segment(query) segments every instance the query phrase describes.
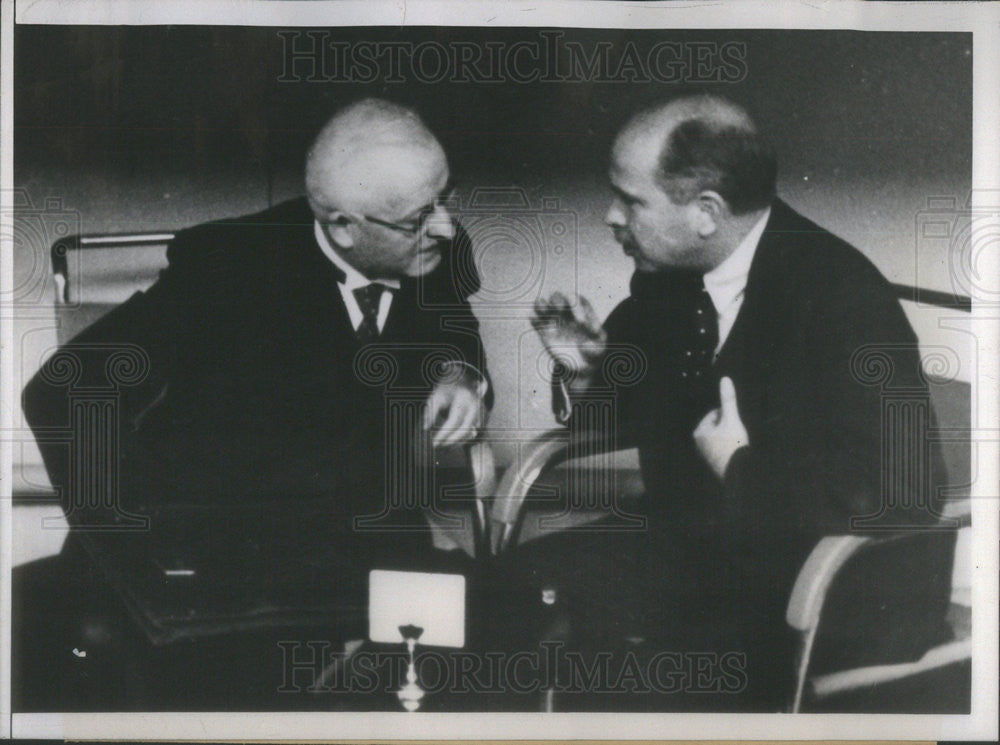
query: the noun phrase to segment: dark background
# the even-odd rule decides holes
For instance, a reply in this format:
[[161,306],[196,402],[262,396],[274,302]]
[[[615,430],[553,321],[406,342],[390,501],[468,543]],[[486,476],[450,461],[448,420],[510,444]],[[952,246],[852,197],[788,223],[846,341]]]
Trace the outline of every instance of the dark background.
[[[17,181],[27,183],[47,172],[60,172],[71,191],[89,190],[108,199],[133,179],[162,182],[185,176],[192,187],[205,172],[250,173],[269,185],[267,198],[280,199],[295,188],[305,148],[317,129],[343,102],[373,94],[416,106],[442,141],[459,177],[480,174],[530,187],[557,178],[588,178],[603,171],[609,143],[616,129],[641,106],[696,87],[732,97],[747,107],[780,148],[784,184],[823,177],[829,181],[808,188],[838,189],[845,197],[857,185],[867,185],[870,197],[888,197],[915,184],[961,184],[969,178],[971,158],[971,34],[799,31],[667,31],[563,30],[562,42],[578,42],[591,54],[602,43],[613,43],[612,60],[629,41],[641,52],[660,41],[745,43],[747,76],[737,83],[647,82],[483,83],[459,82],[419,83],[281,82],[287,49],[278,29],[231,27],[18,27],[15,39],[15,140]],[[364,28],[321,30],[333,41],[492,42],[542,41],[537,30]],[[228,206],[215,194],[208,211],[224,215]],[[232,182],[229,189],[248,194],[257,184]],[[309,68],[299,61],[291,73],[305,79]],[[299,51],[310,42],[301,36],[294,43]]]

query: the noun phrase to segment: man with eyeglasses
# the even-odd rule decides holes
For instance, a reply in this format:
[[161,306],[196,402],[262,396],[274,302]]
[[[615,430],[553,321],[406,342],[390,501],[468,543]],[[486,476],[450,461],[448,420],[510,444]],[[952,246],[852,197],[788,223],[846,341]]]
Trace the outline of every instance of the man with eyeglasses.
[[[268,609],[288,600],[283,588],[296,585],[313,598],[345,596],[363,608],[368,567],[417,568],[435,553],[425,515],[438,509],[445,487],[457,498],[474,494],[470,464],[464,449],[482,427],[492,400],[479,331],[467,298],[480,286],[468,238],[449,213],[451,174],[441,145],[413,110],[372,98],[346,107],[329,121],[313,142],[306,160],[306,197],[248,216],[198,226],[179,232],[167,250],[169,264],[153,287],[136,294],[78,336],[47,363],[24,390],[24,411],[36,434],[68,425],[68,389],[56,371],[68,353],[97,384],[114,349],[129,349],[141,358],[135,380],[116,391],[121,456],[112,477],[117,487],[116,504],[108,505],[93,482],[78,477],[66,444],[40,441],[45,463],[72,526],[101,529],[147,516],[162,570],[203,578],[214,566],[229,565],[246,582],[281,590],[279,599],[267,598]],[[90,530],[90,543],[116,541],[109,530]],[[76,452],[87,459],[87,435],[81,433]]]
[[[123,463],[121,493],[126,511],[134,491],[176,495],[186,501],[322,498],[344,491],[329,507],[372,527],[380,521],[361,519],[413,506],[413,483],[384,483],[399,463],[417,456],[431,461],[434,450],[470,443],[481,427],[491,399],[477,323],[466,298],[479,288],[469,240],[446,208],[454,190],[442,146],[413,111],[386,101],[369,98],[344,108],[325,125],[308,151],[305,173],[306,196],[250,216],[202,225],[180,232],[168,248],[169,266],[150,290],[136,295],[74,340],[71,347],[119,341],[140,345],[149,358],[149,374],[136,386],[122,390]],[[33,427],[54,426],[65,413],[66,399],[43,371],[25,388],[25,411]],[[66,458],[57,449],[42,447],[55,483],[69,487]],[[64,493],[72,524],[106,518],[75,508],[83,500]],[[417,416],[416,430],[385,432],[386,416]],[[394,414],[385,409],[388,398],[400,399]],[[386,451],[387,437],[393,438],[399,452]],[[138,458],[143,466],[137,474],[128,466]],[[368,368],[388,363],[392,372]]]

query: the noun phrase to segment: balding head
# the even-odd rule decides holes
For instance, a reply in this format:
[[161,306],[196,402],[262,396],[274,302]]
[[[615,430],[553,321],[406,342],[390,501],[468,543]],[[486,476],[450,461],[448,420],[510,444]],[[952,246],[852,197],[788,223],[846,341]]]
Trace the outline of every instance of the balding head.
[[617,152],[642,150],[646,157],[655,156],[655,163],[649,163],[658,184],[677,204],[687,203],[705,190],[717,192],[726,202],[735,216],[763,209],[773,201],[775,194],[776,162],[773,150],[744,109],[727,99],[709,95],[699,95],[679,98],[646,110],[633,118],[619,136],[615,147]]
[[713,96],[683,97],[645,111],[634,117],[619,135],[613,148],[609,176],[615,195],[605,219],[628,256],[632,257],[639,271],[651,272],[669,268],[679,268],[709,271],[727,258],[761,217],[775,195],[775,160],[771,150],[745,111],[732,102]]
[[440,200],[448,190],[449,170],[445,154],[437,141],[413,110],[379,99],[367,99],[348,106],[332,118],[317,136],[307,156],[305,179],[308,199],[315,217],[332,248],[353,267],[372,279],[415,277],[431,272],[442,260],[444,247],[454,236],[454,221]]
[[305,179],[307,195],[314,212],[321,221],[333,210],[368,212],[389,214],[402,207],[413,194],[421,191],[430,177],[447,167],[445,155],[439,143],[415,112],[396,104],[378,99],[364,99],[338,112],[322,129],[311,146],[307,157]]

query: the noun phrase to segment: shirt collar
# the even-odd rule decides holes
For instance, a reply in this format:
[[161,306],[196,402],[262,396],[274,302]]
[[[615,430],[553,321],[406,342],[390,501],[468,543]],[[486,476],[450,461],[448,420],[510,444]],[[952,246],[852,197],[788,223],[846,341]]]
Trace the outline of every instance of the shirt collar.
[[722,263],[703,276],[704,284],[718,313],[722,313],[745,289],[747,279],[756,249],[765,228],[771,212],[769,207],[736,248]]
[[342,258],[333,247],[325,233],[320,223],[317,219],[314,223],[314,231],[317,242],[324,255],[338,268],[343,272],[344,278],[343,284],[347,290],[357,289],[376,282],[397,291],[400,287],[400,281],[396,279],[370,279],[361,273]]

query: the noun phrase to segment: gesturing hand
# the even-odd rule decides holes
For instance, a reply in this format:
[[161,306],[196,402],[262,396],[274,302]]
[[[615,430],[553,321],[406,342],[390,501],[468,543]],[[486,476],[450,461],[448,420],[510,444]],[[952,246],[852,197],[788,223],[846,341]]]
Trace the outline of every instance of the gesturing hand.
[[579,375],[585,377],[594,369],[604,354],[607,346],[607,336],[589,302],[581,296],[577,307],[573,307],[562,293],[554,292],[548,300],[540,298],[535,301],[531,322],[550,355]]
[[424,414],[423,427],[425,431],[433,431],[432,442],[435,447],[439,447],[466,444],[476,437],[479,428],[485,417],[485,405],[482,394],[469,382],[464,380],[439,383],[432,391],[427,401]]
[[693,437],[699,452],[719,478],[723,478],[730,459],[737,449],[750,444],[748,434],[740,418],[733,381],[727,377],[723,377],[720,382],[720,407],[709,412],[701,421],[693,432]]

